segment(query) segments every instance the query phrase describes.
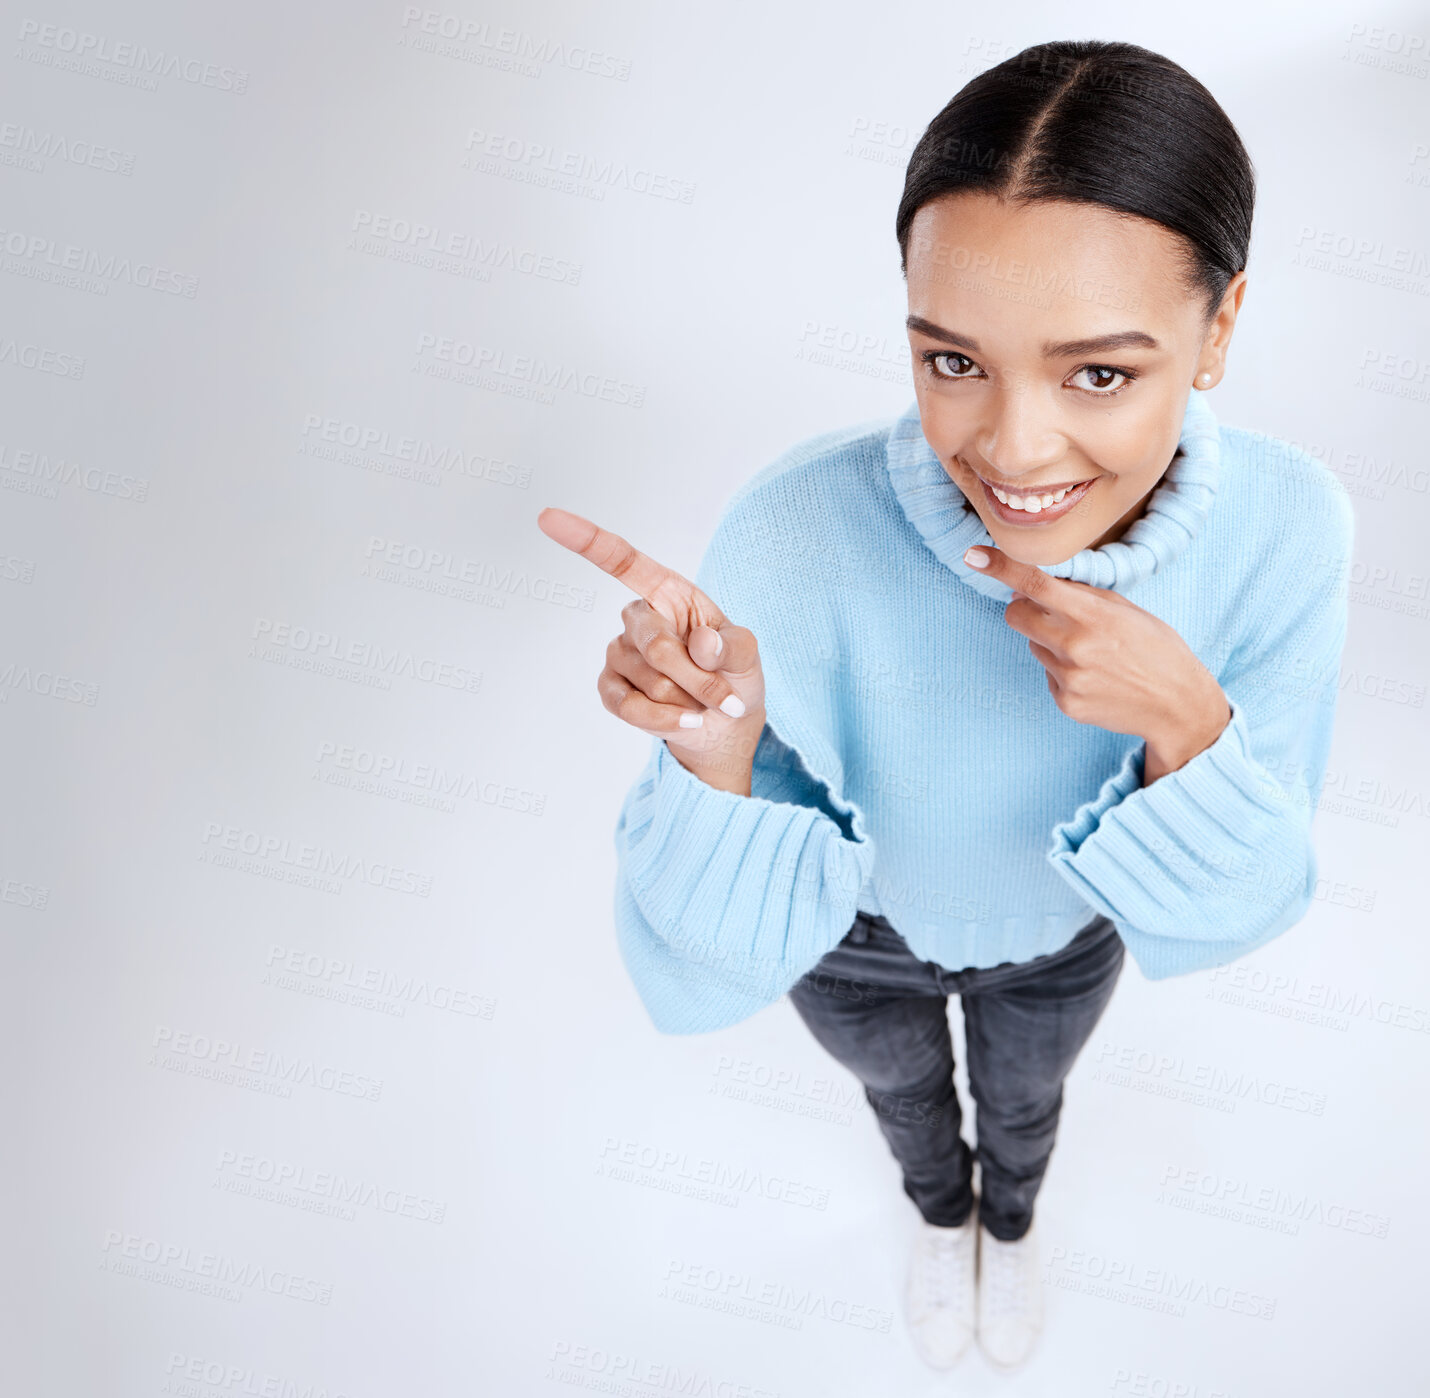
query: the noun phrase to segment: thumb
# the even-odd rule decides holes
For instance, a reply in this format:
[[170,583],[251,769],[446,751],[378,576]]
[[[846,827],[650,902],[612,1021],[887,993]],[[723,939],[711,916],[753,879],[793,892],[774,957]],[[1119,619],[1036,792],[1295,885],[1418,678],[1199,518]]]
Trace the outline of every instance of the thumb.
[[704,669],[739,676],[758,664],[758,649],[752,631],[725,621],[721,626],[698,625],[692,628],[687,641],[687,651],[696,664]]
[[711,671],[723,668],[722,663],[725,657],[726,644],[723,639],[718,628],[703,624],[692,627],[687,642],[687,650],[691,657],[701,668]]

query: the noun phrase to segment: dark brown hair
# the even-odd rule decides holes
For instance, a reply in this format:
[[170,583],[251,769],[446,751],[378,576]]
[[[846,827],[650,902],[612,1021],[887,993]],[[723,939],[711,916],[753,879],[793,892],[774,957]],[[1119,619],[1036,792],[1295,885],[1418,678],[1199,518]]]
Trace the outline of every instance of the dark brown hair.
[[1171,59],[1128,42],[1053,41],[1028,48],[970,80],[934,118],[912,152],[895,223],[903,272],[907,275],[909,232],[917,209],[941,196],[979,189],[1017,202],[1045,199],[1085,202],[1154,221],[1181,236],[1188,292],[1203,296],[1207,321],[1215,314],[1230,280],[1246,266],[1255,194],[1255,170],[1233,124],[1207,89]]

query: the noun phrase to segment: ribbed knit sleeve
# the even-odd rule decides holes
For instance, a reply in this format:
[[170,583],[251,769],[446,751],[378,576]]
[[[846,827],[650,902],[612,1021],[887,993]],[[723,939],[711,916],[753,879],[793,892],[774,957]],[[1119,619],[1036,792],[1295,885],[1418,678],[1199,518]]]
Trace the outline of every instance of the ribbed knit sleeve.
[[755,756],[751,797],[712,788],[677,762],[662,739],[654,739],[649,762],[622,806],[615,833],[618,867],[614,905],[618,942],[626,968],[657,1030],[672,1034],[706,1033],[733,1025],[780,998],[800,976],[843,939],[853,923],[859,892],[873,868],[873,848],[856,807],[846,819],[831,805],[823,788],[766,726]]
[[1256,948],[1301,921],[1312,899],[1319,870],[1311,832],[1333,734],[1341,657],[1347,629],[1346,574],[1354,524],[1344,490],[1328,493],[1332,506],[1302,546],[1324,566],[1307,569],[1285,599],[1267,599],[1269,619],[1256,637],[1238,648],[1218,678],[1230,704],[1231,718],[1217,740],[1179,769],[1143,788],[1145,745],[1135,745],[1093,798],[1053,830],[1049,861],[1089,904],[1113,920],[1144,976],[1154,980],[1222,965]]

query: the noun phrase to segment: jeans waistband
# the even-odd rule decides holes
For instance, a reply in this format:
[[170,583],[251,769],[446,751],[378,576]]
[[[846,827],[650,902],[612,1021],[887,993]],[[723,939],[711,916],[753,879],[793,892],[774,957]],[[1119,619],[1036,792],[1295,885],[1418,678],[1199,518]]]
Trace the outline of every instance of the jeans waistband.
[[[858,912],[848,935],[849,941],[856,943],[867,942],[869,935],[869,924],[876,923],[892,931],[897,931],[885,916]],[[1085,937],[1106,920],[1101,913],[1094,913],[1063,949],[1064,951],[1074,940]]]

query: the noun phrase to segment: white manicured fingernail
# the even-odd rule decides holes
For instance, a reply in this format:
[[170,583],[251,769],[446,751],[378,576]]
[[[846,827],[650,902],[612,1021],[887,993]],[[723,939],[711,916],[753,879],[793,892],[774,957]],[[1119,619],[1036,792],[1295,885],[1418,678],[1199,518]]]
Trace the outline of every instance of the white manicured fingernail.
[[721,711],[732,717],[738,718],[744,715],[746,711],[743,701],[736,694],[731,694],[724,699],[720,706]]
[[703,714],[694,712],[685,712],[680,715],[679,726],[686,729],[702,727],[703,723]]
[[716,653],[717,657],[723,653],[724,645],[723,636],[716,630]]

